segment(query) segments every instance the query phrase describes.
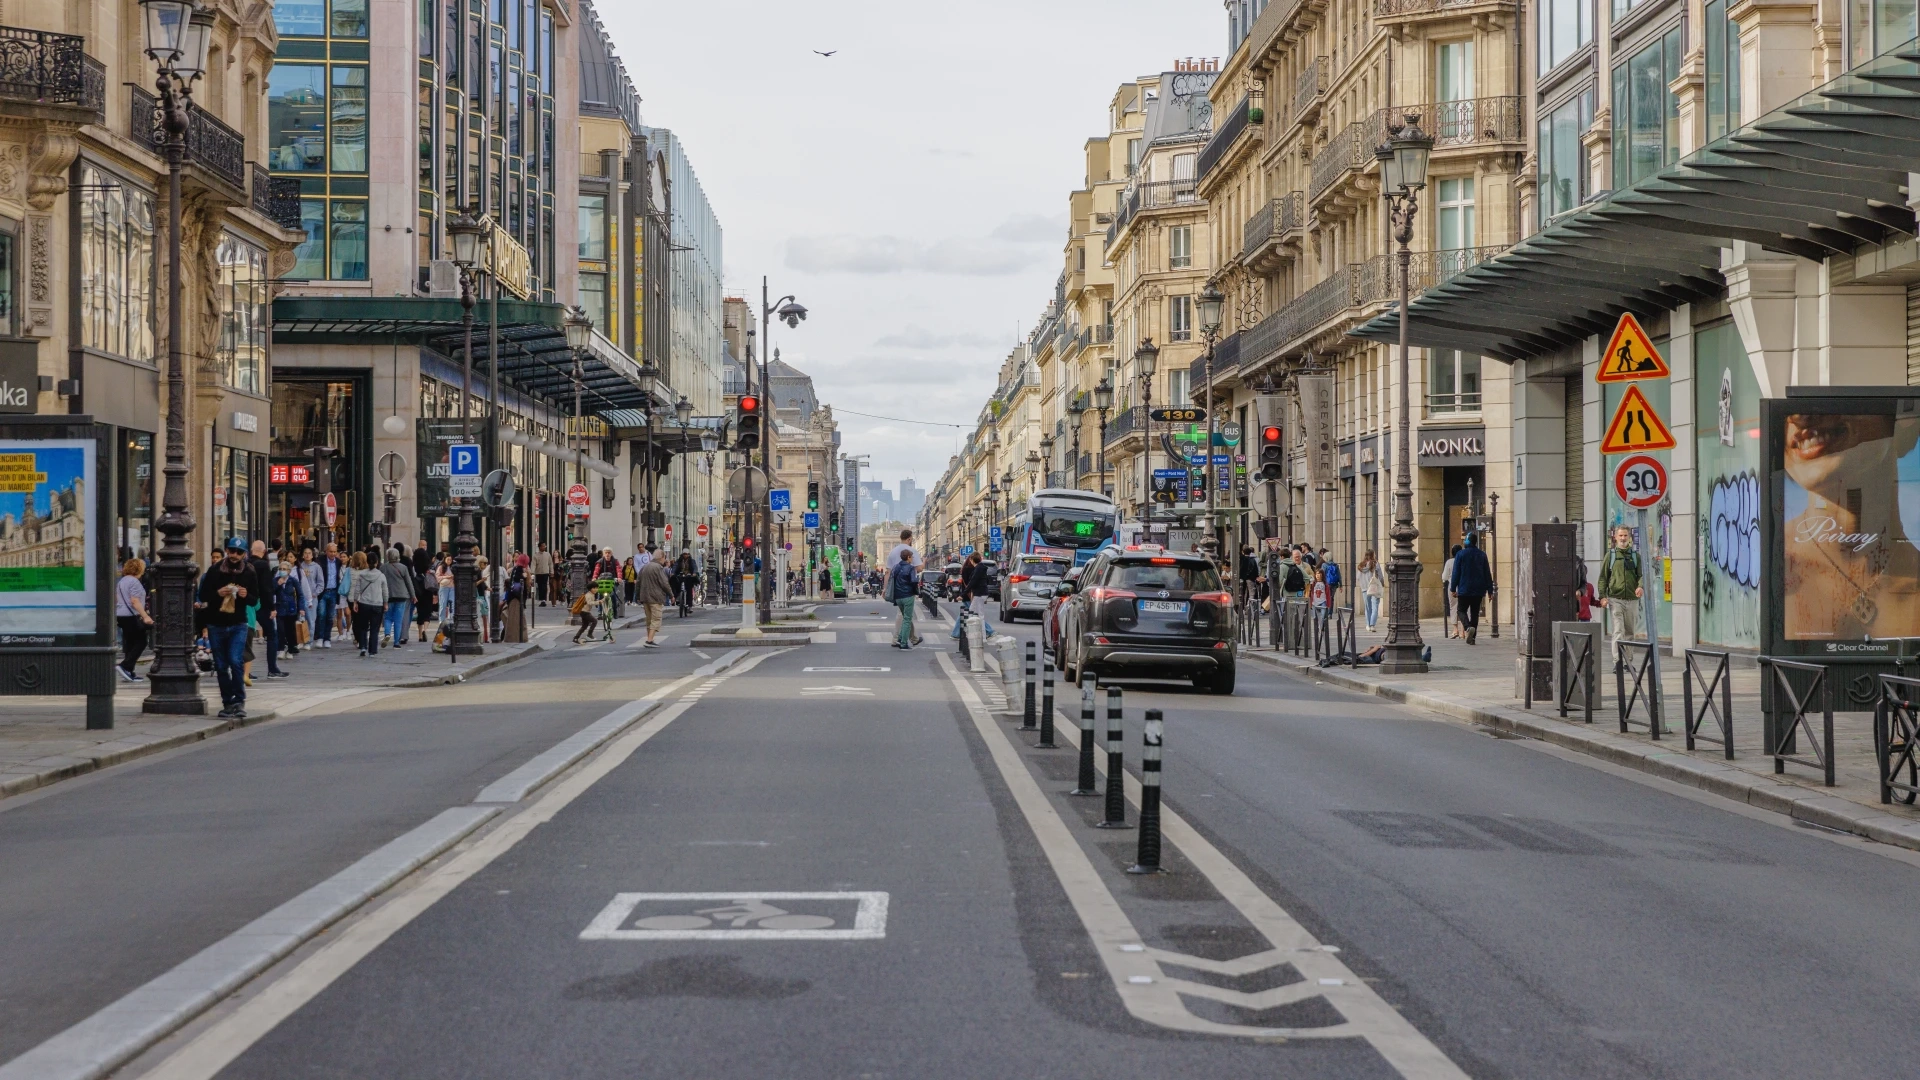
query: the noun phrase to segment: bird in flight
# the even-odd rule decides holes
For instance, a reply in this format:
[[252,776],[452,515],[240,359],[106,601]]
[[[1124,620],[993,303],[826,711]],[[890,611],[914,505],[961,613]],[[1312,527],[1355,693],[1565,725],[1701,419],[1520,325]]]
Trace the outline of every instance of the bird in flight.
[[825,57],[832,57],[838,50],[825,51],[817,50],[812,50],[818,55]]

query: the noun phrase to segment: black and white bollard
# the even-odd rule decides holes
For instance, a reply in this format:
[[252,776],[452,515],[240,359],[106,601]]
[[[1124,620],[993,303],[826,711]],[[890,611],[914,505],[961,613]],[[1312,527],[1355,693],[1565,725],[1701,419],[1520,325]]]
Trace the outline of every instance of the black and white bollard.
[[1024,708],[1022,730],[1033,730],[1036,726],[1036,657],[1037,643],[1030,640],[1025,643],[1024,666]]
[[1107,762],[1105,819],[1096,826],[1102,828],[1128,828],[1125,818],[1124,773],[1124,735],[1122,723],[1122,694],[1118,687],[1107,687],[1107,728],[1106,732]]
[[1056,748],[1054,711],[1055,705],[1055,692],[1054,669],[1050,656],[1043,658],[1042,677],[1042,692],[1039,741],[1035,744],[1036,748]]
[[1079,770],[1077,787],[1068,794],[1076,796],[1093,796],[1098,794],[1096,777],[1094,736],[1097,682],[1089,676],[1081,684],[1081,707],[1078,726],[1079,732]]
[[1161,710],[1147,710],[1144,719],[1140,812],[1140,820],[1136,864],[1127,869],[1129,874],[1155,874],[1165,872],[1160,864],[1161,851],[1160,812],[1163,723]]

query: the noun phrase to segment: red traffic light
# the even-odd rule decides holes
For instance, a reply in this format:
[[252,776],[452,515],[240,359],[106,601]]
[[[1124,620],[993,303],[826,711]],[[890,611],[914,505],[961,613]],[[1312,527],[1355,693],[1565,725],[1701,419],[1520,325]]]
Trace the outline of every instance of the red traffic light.
[[1281,429],[1276,426],[1269,426],[1263,429],[1262,436],[1263,441],[1272,442],[1280,441],[1281,435]]
[[741,542],[742,546],[749,549],[753,547],[754,541],[752,537],[749,536],[742,538]]
[[756,396],[748,395],[742,396],[738,399],[738,407],[741,412],[746,413],[757,412],[759,403]]

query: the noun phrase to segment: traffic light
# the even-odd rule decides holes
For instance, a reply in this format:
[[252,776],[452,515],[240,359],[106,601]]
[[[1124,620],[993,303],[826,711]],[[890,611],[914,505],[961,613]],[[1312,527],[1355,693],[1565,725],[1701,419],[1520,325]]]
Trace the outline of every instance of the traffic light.
[[839,531],[840,517],[838,511],[829,513],[829,530],[836,533]]
[[819,492],[820,486],[818,481],[809,481],[807,487],[807,499],[806,508],[810,511],[817,511],[819,507]]
[[760,447],[762,418],[761,401],[756,395],[743,395],[737,399],[735,425],[736,432],[735,447],[740,450],[752,450]]
[[1285,465],[1285,450],[1281,420],[1283,399],[1273,396],[1259,399],[1260,428],[1258,442],[1257,475],[1261,480],[1276,481],[1284,479]]
[[325,446],[317,446],[310,449],[313,460],[312,479],[315,495],[320,496],[334,490],[333,475],[333,459],[337,452],[336,448]]

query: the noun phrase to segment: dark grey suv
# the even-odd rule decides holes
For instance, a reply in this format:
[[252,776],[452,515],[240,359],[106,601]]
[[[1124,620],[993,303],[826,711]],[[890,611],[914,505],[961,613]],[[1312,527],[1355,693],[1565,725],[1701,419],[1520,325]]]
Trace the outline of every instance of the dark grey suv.
[[1232,694],[1235,680],[1234,627],[1231,598],[1213,565],[1202,556],[1142,547],[1106,549],[1088,564],[1071,599],[1061,609],[1060,642],[1066,653],[1061,666],[1069,681],[1077,681],[1083,671],[1099,678],[1188,678],[1197,687],[1218,694]]

